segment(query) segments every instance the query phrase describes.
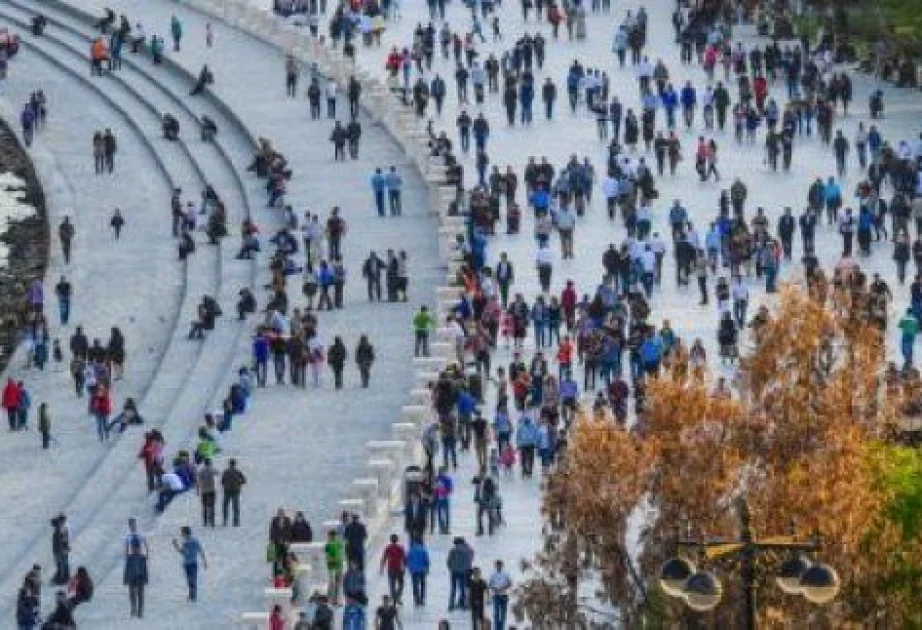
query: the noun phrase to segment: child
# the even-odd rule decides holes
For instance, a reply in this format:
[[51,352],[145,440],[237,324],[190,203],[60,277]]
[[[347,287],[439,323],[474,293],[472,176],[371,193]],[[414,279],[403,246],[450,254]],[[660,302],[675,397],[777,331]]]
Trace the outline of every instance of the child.
[[273,608],[270,618],[270,630],[284,630],[285,626],[285,622],[281,605],[276,604]]
[[513,470],[516,460],[516,454],[515,450],[510,443],[506,443],[500,455],[499,461],[503,468],[503,471],[506,477],[511,477],[513,474]]

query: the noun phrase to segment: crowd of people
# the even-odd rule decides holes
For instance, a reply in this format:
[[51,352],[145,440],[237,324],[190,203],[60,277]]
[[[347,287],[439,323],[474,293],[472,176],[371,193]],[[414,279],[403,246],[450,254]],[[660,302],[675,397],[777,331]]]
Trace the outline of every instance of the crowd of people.
[[[647,10],[627,11],[611,32],[610,60],[573,60],[559,78],[550,73],[547,56],[569,49],[558,38],[582,42],[613,9],[609,2],[523,0],[521,34],[490,1],[470,2],[453,30],[442,0],[429,0],[429,23],[419,22],[408,41],[389,49],[381,61],[394,89],[429,125],[433,155],[442,156],[460,193],[453,207],[468,223],[457,245],[465,263],[455,279],[459,292],[450,316],[441,322],[423,305],[411,320],[416,356],[429,356],[432,334],[453,343],[452,363],[429,385],[431,417],[420,434],[425,457],[418,470],[407,471],[402,535],[392,534],[378,561],[367,562],[368,531],[359,516],[344,512],[339,526],[323,533],[327,592],[306,593],[299,555],[290,545],[314,542],[314,531],[304,513],[280,510],[270,522],[267,551],[271,586],[292,589],[293,603],[304,608],[294,630],[332,628],[337,607],[345,629],[363,630],[370,610],[376,630],[402,628],[405,575],[409,574],[414,608],[430,606],[431,545],[451,541],[445,569],[450,590],[447,611],[468,610],[470,628],[505,630],[514,583],[506,566],[513,558],[486,558],[472,541],[451,531],[465,464],[475,471],[472,496],[476,538],[503,535],[503,486],[550,472],[567,451],[567,433],[582,406],[643,433],[645,385],[667,367],[714,380],[713,396],[732,397],[732,370],[743,343],[757,340],[771,313],[767,307],[749,309],[754,294],[773,294],[798,261],[811,296],[886,331],[896,301],[909,303],[897,326],[903,363],[891,365],[889,383],[918,382],[913,350],[922,320],[922,139],[887,137],[883,91],[868,95],[869,119],[848,136],[842,129],[854,97],[853,76],[839,67],[829,42],[738,42],[720,2],[677,3],[671,34],[651,31]],[[206,414],[193,450],[180,443],[171,457],[158,429],[147,430],[139,454],[157,512],[186,492],[199,495],[204,528],[215,527],[216,495],[221,488],[223,525],[239,526],[244,475],[232,458],[219,474],[220,440],[272,376],[276,385],[321,389],[326,363],[335,389],[344,389],[350,347],[362,389],[368,387],[377,353],[367,334],[357,333],[354,344],[323,329],[345,307],[347,222],[341,209],[300,214],[286,196],[295,167],[264,138],[250,168],[265,185],[267,205],[282,227],[267,235],[253,216],[241,219],[239,258],[268,261],[265,303],[244,286],[234,307],[240,319],[254,318],[251,361],[238,369],[219,414]],[[144,422],[132,398],[113,419],[112,388],[125,366],[125,342],[117,327],[105,347],[76,328],[69,347],[76,396],[85,395],[101,441]],[[794,207],[766,208],[753,204],[745,178],[731,175],[730,156],[760,143],[766,170],[787,172],[808,166],[793,160],[800,147],[816,144],[830,155],[830,164],[809,164],[818,176]],[[490,158],[502,144],[497,129],[555,124],[557,92],[566,93],[569,114],[593,126],[606,155],[601,164],[577,146],[560,155],[529,147],[522,168]],[[310,125],[319,122],[324,100],[336,161],[359,157],[361,85],[352,77],[342,90],[311,67],[307,90]],[[170,205],[180,260],[194,254],[199,228],[213,245],[229,233],[227,211],[217,191],[207,185],[198,204],[176,190]],[[330,16],[330,40],[354,58],[354,40],[376,49],[386,25],[401,13],[395,1],[338,4]],[[48,622],[74,628],[73,610],[93,598],[93,583],[85,566],[70,576],[70,532],[65,514],[53,520],[54,583],[65,587]],[[407,250],[370,251],[360,264],[369,302],[409,301]],[[666,290],[695,296],[712,338],[682,337],[655,309]],[[116,61],[125,42],[135,51],[148,40],[143,28],[109,11],[98,26],[110,38],[93,43],[94,68]],[[403,175],[390,165],[370,174],[371,210],[360,220],[403,216]],[[143,617],[148,550],[134,520],[123,545],[132,616]],[[188,526],[172,544],[181,559],[190,601],[197,600],[198,569],[208,567],[204,550]],[[31,396],[25,384],[10,379],[1,396],[12,431],[27,427]],[[16,613],[21,627],[32,628],[39,618],[41,568],[37,566],[25,577]],[[711,212],[700,198],[660,198],[688,167],[702,183],[717,182]],[[906,301],[871,266],[889,240],[897,284],[905,284],[909,259],[915,264]],[[595,261],[580,232],[590,213],[607,215],[611,228]],[[204,295],[188,337],[202,340],[218,323],[223,305]],[[108,129],[92,138],[96,173],[114,172],[115,137]],[[29,295],[35,345],[48,345],[41,283]],[[275,7],[280,14],[308,13],[315,32],[326,3],[281,1]],[[675,39],[681,69],[649,54],[650,37]],[[388,590],[378,605],[369,602],[369,565],[385,574]],[[284,62],[285,92],[296,98],[302,70],[291,56]],[[44,98],[38,93],[21,120],[24,132],[44,120]],[[495,241],[526,242],[533,226],[533,260],[495,246]],[[569,277],[575,259],[598,270],[598,281],[588,283]],[[63,277],[57,291],[61,322],[66,325],[72,296]],[[49,409],[42,403],[38,414],[44,449],[52,439]],[[822,248],[836,233],[843,244],[830,269]],[[176,16],[168,26],[174,53],[179,53],[184,27]],[[280,606],[269,617],[272,630],[292,627]],[[148,41],[155,63],[165,54],[162,37]],[[68,262],[73,227],[58,231]],[[205,66],[193,93],[214,81]],[[345,126],[337,117],[337,101],[349,107]],[[164,133],[176,140],[179,129],[164,118]],[[489,119],[487,103],[499,104],[499,119]],[[542,21],[550,25],[553,45],[540,33]],[[534,98],[541,98],[543,116],[533,116]],[[637,89],[621,89],[629,71]],[[464,178],[464,163],[473,164],[474,177]],[[453,82],[457,106],[446,102]],[[783,7],[774,27],[784,29]]]

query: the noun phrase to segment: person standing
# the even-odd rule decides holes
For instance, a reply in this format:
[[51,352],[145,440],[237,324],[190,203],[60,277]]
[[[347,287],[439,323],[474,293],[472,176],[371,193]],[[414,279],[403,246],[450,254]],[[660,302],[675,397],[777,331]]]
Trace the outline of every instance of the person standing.
[[429,338],[430,332],[434,325],[434,319],[424,304],[415,315],[413,321],[413,325],[415,337],[415,345],[414,356],[418,357],[422,356],[429,357]]
[[343,535],[345,542],[345,547],[347,559],[350,564],[355,564],[360,570],[364,572],[365,562],[365,547],[368,537],[367,529],[360,519],[359,514],[353,514],[350,523],[345,526]]
[[216,489],[217,472],[213,466],[210,458],[205,458],[202,465],[197,472],[197,479],[196,488],[201,500],[203,527],[215,527],[215,511]]
[[339,606],[341,597],[341,589],[345,556],[345,552],[343,542],[339,539],[335,530],[328,531],[328,540],[325,545],[324,550],[328,576],[328,581],[327,596],[333,606]]
[[62,326],[67,326],[69,319],[72,290],[72,284],[62,275],[59,281],[55,287],[55,293],[58,300],[60,320]]
[[140,540],[130,540],[125,560],[125,564],[123,576],[123,582],[128,588],[131,612],[132,617],[142,618],[144,605],[144,589],[148,581],[147,557],[142,551],[142,546]]
[[376,168],[374,173],[371,178],[370,183],[375,201],[376,210],[379,217],[385,217],[385,194],[387,189],[386,178],[380,168]]
[[170,28],[173,41],[173,48],[174,52],[180,52],[180,44],[183,32],[182,23],[176,15],[172,15]]
[[230,459],[228,463],[228,468],[222,473],[221,482],[223,493],[223,503],[222,508],[223,522],[223,526],[227,527],[229,506],[233,508],[233,527],[239,527],[240,521],[240,496],[242,488],[246,483],[246,479],[242,472],[238,471],[236,459]]
[[64,514],[60,514],[55,518],[51,522],[53,528],[52,539],[52,550],[56,569],[55,574],[51,580],[52,584],[59,585],[66,585],[70,579],[69,561],[70,545],[70,532]]
[[71,223],[69,216],[65,216],[58,229],[58,233],[64,258],[65,264],[69,264],[70,262],[72,242],[75,235],[75,229],[73,223]]
[[181,529],[181,540],[173,539],[172,543],[174,548],[181,556],[188,589],[188,601],[193,602],[197,601],[197,587],[198,563],[200,558],[203,568],[207,570],[207,560],[203,548],[197,539],[193,537],[191,528],[184,525]]
[[512,587],[512,582],[510,577],[504,570],[504,566],[502,560],[497,560],[495,564],[495,571],[491,576],[488,583],[493,603],[493,617],[492,630],[505,630],[507,612],[509,597],[509,593]]

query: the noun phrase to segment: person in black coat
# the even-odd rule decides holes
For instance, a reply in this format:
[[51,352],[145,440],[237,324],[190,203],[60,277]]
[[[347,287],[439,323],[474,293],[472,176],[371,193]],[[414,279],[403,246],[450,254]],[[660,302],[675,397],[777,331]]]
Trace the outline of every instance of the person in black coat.
[[336,336],[333,343],[328,352],[328,362],[334,374],[334,384],[336,389],[341,389],[343,385],[343,372],[347,356],[347,350],[341,338]]

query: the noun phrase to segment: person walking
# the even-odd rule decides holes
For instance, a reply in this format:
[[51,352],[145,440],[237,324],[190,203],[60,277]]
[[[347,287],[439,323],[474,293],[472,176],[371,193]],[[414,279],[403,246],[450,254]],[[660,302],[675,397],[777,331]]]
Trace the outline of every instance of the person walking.
[[232,458],[228,463],[228,468],[222,473],[221,480],[223,495],[222,510],[223,522],[223,526],[227,527],[229,506],[233,512],[233,527],[239,527],[240,521],[240,495],[243,487],[246,483],[246,477],[238,470],[236,460]]
[[417,540],[411,543],[406,560],[407,569],[411,575],[414,603],[415,606],[420,607],[425,606],[426,592],[426,578],[430,568],[429,553],[425,546],[421,540]]
[[355,351],[355,359],[360,375],[361,384],[362,388],[368,388],[370,377],[370,371],[375,358],[374,348],[368,340],[366,335],[361,335]]
[[385,182],[388,194],[389,209],[391,217],[399,217],[402,213],[402,192],[403,181],[401,175],[396,171],[396,167],[392,165],[385,177]]
[[112,216],[110,220],[110,226],[112,229],[114,234],[115,240],[119,240],[121,231],[125,223],[125,221],[121,213],[119,208],[115,208]]
[[293,55],[288,54],[286,57],[285,63],[286,89],[287,96],[291,98],[295,98],[297,93],[297,86],[299,73],[298,64]]
[[201,560],[202,568],[207,569],[207,559],[203,548],[200,543],[193,535],[190,526],[182,526],[180,540],[173,538],[172,543],[173,547],[182,558],[182,564],[187,583],[189,602],[196,602],[198,593],[197,584],[199,560]]
[[129,542],[123,575],[123,584],[128,587],[131,617],[143,618],[144,600],[144,589],[148,582],[147,556],[142,551],[141,541],[136,539]]
[[58,300],[60,320],[62,326],[67,326],[69,319],[72,290],[72,284],[62,275],[59,281],[55,287],[55,293]]
[[69,264],[70,262],[72,248],[72,244],[75,234],[75,229],[73,224],[70,220],[70,216],[65,216],[58,229],[58,234],[64,258],[65,264]]
[[334,385],[335,389],[342,389],[343,385],[343,374],[344,368],[347,358],[347,350],[341,338],[342,337],[336,336],[333,344],[328,348],[327,359],[328,363],[334,375]]
[[117,143],[115,137],[110,128],[106,128],[103,137],[103,147],[105,167],[109,174],[112,174],[114,169],[114,156],[117,150]]
[[450,575],[450,589],[448,609],[450,612],[457,608],[464,610],[468,609],[468,583],[474,557],[474,552],[461,536],[453,539],[453,545],[447,556],[446,564]]
[[500,560],[495,561],[495,571],[491,576],[488,583],[491,596],[493,603],[493,609],[492,630],[505,630],[509,596],[512,587],[512,583],[511,579],[504,569],[504,563]]
[[471,573],[468,583],[469,602],[471,614],[471,630],[485,630],[486,626],[485,613],[485,606],[489,589],[487,581],[482,578],[480,567],[472,567]]
[[402,606],[402,596],[404,588],[404,584],[406,565],[406,552],[403,546],[399,542],[399,537],[395,534],[391,534],[389,543],[383,551],[380,563],[380,569],[383,574],[386,570],[389,591],[391,599],[399,606]]
[[39,406],[38,411],[38,430],[41,436],[43,450],[48,450],[51,439],[51,425],[50,416],[47,407],[47,403],[42,402]]

